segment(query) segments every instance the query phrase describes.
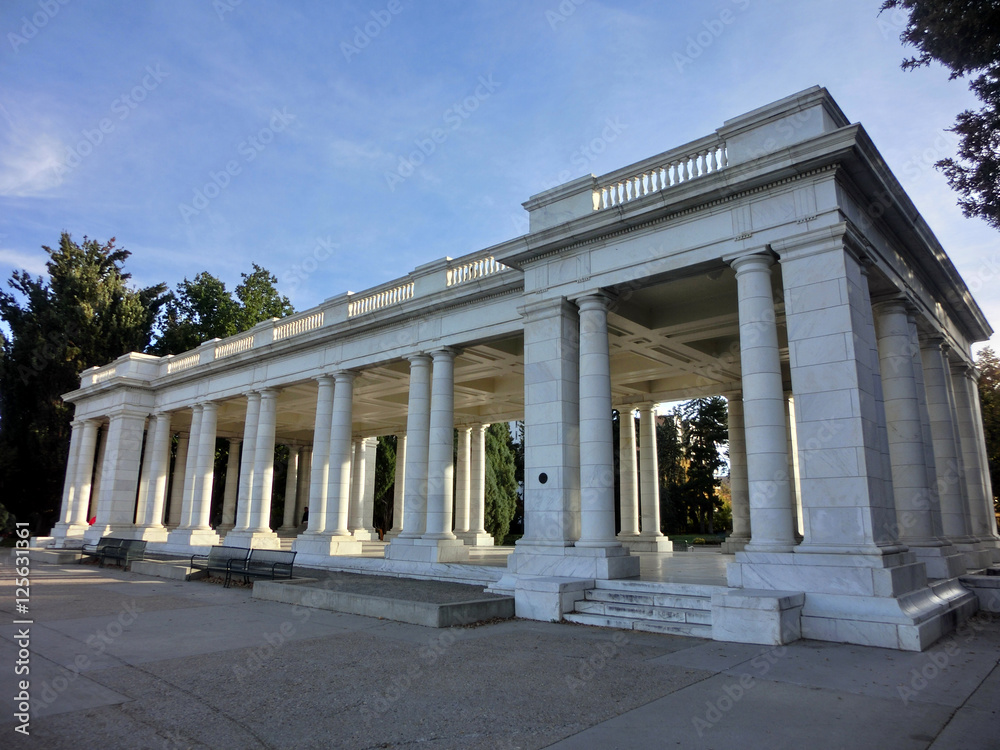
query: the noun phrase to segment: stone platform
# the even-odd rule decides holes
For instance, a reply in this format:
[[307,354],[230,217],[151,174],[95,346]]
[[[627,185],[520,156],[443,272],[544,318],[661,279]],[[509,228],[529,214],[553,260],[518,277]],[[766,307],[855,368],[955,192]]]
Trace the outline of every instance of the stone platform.
[[514,618],[514,598],[484,593],[481,587],[454,583],[348,573],[331,573],[321,578],[302,578],[289,581],[256,581],[253,587],[253,598],[371,617],[436,628],[444,628],[497,619]]

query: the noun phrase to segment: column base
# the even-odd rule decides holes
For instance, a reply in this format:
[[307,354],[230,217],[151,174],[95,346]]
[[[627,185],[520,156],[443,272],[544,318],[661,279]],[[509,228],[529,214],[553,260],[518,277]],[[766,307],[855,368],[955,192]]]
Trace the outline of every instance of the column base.
[[1000,540],[993,538],[988,538],[982,539],[976,544],[978,549],[987,553],[991,561],[988,566],[1000,562]]
[[351,537],[357,541],[361,542],[364,541],[371,541],[373,537],[370,531],[366,529],[362,528],[360,529],[355,529],[351,530]]
[[743,551],[750,541],[750,537],[737,536],[731,535],[721,544],[721,552],[725,554],[734,554],[737,552]]
[[663,535],[655,536],[650,535],[648,536],[640,534],[636,537],[622,539],[622,544],[628,549],[630,553],[664,553],[673,551],[673,545],[669,538]]
[[168,538],[168,530],[163,526],[141,526],[135,528],[131,538],[139,540],[144,540],[148,542],[166,542]]
[[390,542],[397,538],[402,531],[402,529],[393,528],[386,532],[384,536],[383,541]]
[[481,532],[470,531],[468,532],[455,532],[456,535],[465,545],[475,547],[486,547],[495,546],[495,540],[493,536],[485,531]]
[[98,524],[96,523],[88,527],[84,534],[84,542],[90,544],[99,542],[102,537],[110,536],[129,539],[133,538],[136,526],[130,524]]
[[327,558],[335,556],[356,556],[362,554],[362,542],[350,536],[335,536],[324,533],[310,533],[306,532],[297,537],[292,545],[292,551],[298,552],[297,561],[299,557]]
[[519,579],[530,577],[551,577],[577,580],[634,578],[639,576],[640,561],[638,557],[630,556],[629,550],[621,546],[584,548],[572,546],[566,547],[523,544],[519,542],[514,552],[508,557],[506,573],[495,588],[513,591],[517,588]]
[[952,545],[937,547],[919,547],[915,546],[910,548],[918,562],[924,562],[928,579],[950,579],[966,574],[966,558]]
[[222,544],[226,546],[255,548],[264,549],[281,549],[280,539],[277,534],[272,530],[263,531],[233,530],[226,534],[223,540]]
[[216,546],[220,544],[220,539],[218,534],[210,528],[179,528],[169,531],[163,550],[168,552],[175,551],[188,552],[190,548]]
[[466,546],[461,539],[425,539],[397,538],[385,548],[385,559],[438,563],[455,562],[465,562],[469,560],[469,554]]
[[756,553],[748,549],[736,554],[736,562],[727,565],[728,584],[732,588],[770,592],[802,592],[806,596],[801,611],[801,637],[813,639],[914,651],[921,651],[954,629],[976,611],[976,596],[961,587],[956,580],[936,581],[928,585],[926,569],[911,551],[890,548],[883,554],[838,554],[800,550],[793,553]]
[[89,528],[88,524],[67,524],[60,522],[53,527],[51,534],[54,540],[52,548],[65,548],[68,546],[74,546],[78,547],[84,543],[84,538],[86,533]]
[[970,572],[981,570],[992,566],[992,553],[988,550],[984,550],[977,548],[976,542],[971,543],[955,543],[955,547],[962,555],[964,559],[966,570]]

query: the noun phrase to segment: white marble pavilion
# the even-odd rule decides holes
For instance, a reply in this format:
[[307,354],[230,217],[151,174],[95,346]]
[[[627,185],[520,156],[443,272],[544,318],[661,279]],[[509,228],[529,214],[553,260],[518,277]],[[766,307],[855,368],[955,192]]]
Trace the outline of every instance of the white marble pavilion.
[[[129,354],[83,374],[79,389],[64,396],[76,409],[56,546],[113,535],[147,539],[150,550],[189,554],[215,544],[274,548],[282,541],[269,525],[276,444],[290,446],[282,535],[293,535],[306,505],[309,525],[291,542],[301,564],[320,566],[359,553],[372,535],[371,483],[377,435],[398,436],[396,522],[384,552],[384,569],[432,577],[444,567],[471,564],[470,550],[493,543],[483,525],[484,425],[518,418],[525,421],[525,533],[490,589],[514,593],[519,616],[558,620],[587,589],[640,576],[640,559],[672,549],[658,527],[653,403],[720,394],[729,400],[734,531],[727,544],[728,584],[711,597],[711,634],[718,639],[777,644],[800,637],[920,650],[954,628],[979,605],[958,577],[1000,561],[971,347],[992,331],[950,260],[860,125],[850,123],[825,89],[816,87],[727,121],[706,137],[599,177],[588,175],[529,198],[530,233],[468,256],[438,259],[371,290],[334,296],[312,309],[174,357]],[[640,437],[622,430],[620,533],[616,533],[612,409],[640,411]],[[209,526],[213,485],[225,486],[221,525]],[[230,441],[225,476],[214,475],[216,440]]]

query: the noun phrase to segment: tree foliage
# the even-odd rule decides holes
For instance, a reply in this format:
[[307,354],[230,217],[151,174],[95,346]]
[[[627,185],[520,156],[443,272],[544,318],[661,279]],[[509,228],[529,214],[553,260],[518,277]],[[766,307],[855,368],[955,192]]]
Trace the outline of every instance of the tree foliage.
[[728,442],[728,423],[726,401],[720,397],[694,399],[681,405],[663,419],[657,430],[657,444],[660,479],[661,521],[671,533],[695,532],[700,533],[714,533],[717,525],[716,514],[723,509],[723,498],[720,489],[720,471],[726,464],[721,450]]
[[919,54],[903,61],[902,68],[908,70],[938,62],[948,69],[952,79],[971,75],[970,88],[984,105],[979,111],[966,110],[959,114],[951,130],[960,137],[957,159],[947,158],[936,163],[946,176],[950,186],[960,194],[959,204],[966,216],[978,216],[1000,230],[1000,5],[982,0],[885,0],[881,11],[901,10],[909,13],[908,21],[900,37],[903,42],[915,47]]
[[10,329],[10,337],[3,337],[0,361],[0,494],[11,511],[20,517],[33,512],[46,514],[48,522],[58,510],[67,458],[72,407],[61,400],[61,395],[79,387],[80,374],[85,368],[105,364],[130,351],[141,351],[149,345],[154,320],[164,301],[165,284],[133,290],[122,267],[131,253],[116,246],[114,237],[104,244],[86,237],[78,244],[64,231],[57,248],[42,247],[48,255],[47,278],[33,277],[23,270],[13,273],[7,284],[14,292],[0,292],[0,316]]
[[511,521],[514,517],[518,495],[517,489],[515,449],[508,422],[492,424],[486,431],[485,440],[486,468],[485,493],[485,528],[494,538],[497,544],[502,544],[509,531]]
[[233,293],[228,291],[224,282],[206,272],[199,273],[191,280],[185,278],[170,295],[158,322],[160,334],[150,351],[158,355],[175,354],[190,350],[207,340],[232,336],[268,319],[284,317],[295,312],[287,297],[280,295],[275,286],[278,279],[266,269],[253,262],[251,274],[241,273],[242,280]]
[[395,484],[397,448],[397,438],[393,435],[378,437],[378,447],[376,457],[374,493],[374,526],[383,533],[395,526],[393,514]]
[[976,365],[980,372],[979,389],[988,460],[989,472],[992,484],[995,506],[997,502],[997,496],[1000,489],[1000,360],[992,349],[988,347],[980,351],[976,359]]

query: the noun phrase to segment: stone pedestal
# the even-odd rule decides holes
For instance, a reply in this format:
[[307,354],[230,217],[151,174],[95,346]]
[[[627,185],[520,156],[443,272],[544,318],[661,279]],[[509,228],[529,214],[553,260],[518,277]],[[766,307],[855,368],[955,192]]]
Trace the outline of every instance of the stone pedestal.
[[223,543],[226,546],[246,547],[266,549],[281,549],[279,536],[273,531],[247,530],[234,529],[228,532],[225,536]]
[[309,558],[328,558],[332,556],[341,556],[360,555],[362,551],[362,542],[354,539],[349,536],[339,536],[323,533],[314,533],[306,532],[297,537],[293,543],[292,550],[298,553],[296,563],[309,562]]
[[[801,591],[805,596],[801,611],[801,637],[806,638],[915,651],[924,650],[975,612],[975,595],[953,582],[944,582],[944,586],[929,586],[924,565],[909,551],[892,551],[885,554],[758,553],[742,552],[736,554],[736,562],[727,565],[728,584],[735,588],[767,591],[771,596]],[[745,617],[741,629],[743,642],[773,644],[773,619],[757,622]]]
[[385,559],[432,563],[451,562],[467,562],[469,558],[468,546],[460,539],[432,539],[420,538],[414,539],[398,537],[385,548]]

